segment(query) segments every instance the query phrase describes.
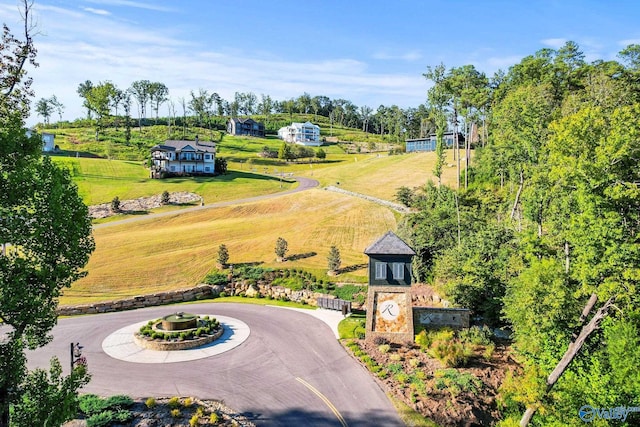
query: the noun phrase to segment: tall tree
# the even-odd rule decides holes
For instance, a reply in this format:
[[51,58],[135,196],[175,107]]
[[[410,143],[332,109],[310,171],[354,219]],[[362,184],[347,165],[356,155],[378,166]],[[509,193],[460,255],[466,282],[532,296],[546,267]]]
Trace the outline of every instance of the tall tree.
[[37,114],[43,118],[45,126],[48,126],[50,117],[53,114],[55,107],[51,102],[50,98],[41,98],[36,102],[35,109]]
[[154,82],[149,85],[148,90],[149,100],[153,110],[155,111],[155,121],[157,124],[159,114],[159,110],[160,106],[168,100],[169,90],[166,85],[160,82]]
[[77,92],[80,97],[84,99],[83,103],[83,107],[85,107],[87,111],[87,119],[91,119],[92,110],[89,103],[87,96],[93,87],[93,83],[89,80],[85,80],[87,81],[80,83],[77,89]]
[[90,108],[96,115],[96,131],[95,138],[97,142],[99,139],[99,132],[105,125],[104,120],[109,115],[113,97],[115,96],[116,87],[111,82],[108,81],[104,82],[100,82],[96,85],[92,87],[86,95],[87,102]]
[[142,120],[146,118],[146,105],[149,100],[149,96],[151,83],[149,80],[139,80],[132,83],[129,89],[130,93],[132,94],[138,105],[139,118],[138,122],[140,131],[142,131]]
[[[35,65],[36,52],[32,40],[31,2],[25,0],[20,7],[24,21],[24,40],[14,37],[4,24],[0,52],[3,59],[0,65],[0,178],[0,303],[0,317],[5,329],[4,338],[0,342],[0,427],[9,427],[9,405],[20,402],[29,388],[24,380],[28,378],[25,351],[44,345],[50,340],[49,333],[57,321],[56,309],[61,290],[83,275],[81,271],[94,247],[88,210],[80,198],[68,172],[55,166],[48,157],[41,157],[41,142],[38,137],[28,138],[24,132],[24,122],[29,113],[30,100],[33,96],[30,79],[26,75],[26,65]],[[59,412],[48,399],[42,403],[41,412]],[[85,369],[76,369],[70,375],[76,378],[86,377]],[[64,394],[72,398],[77,392],[77,386],[72,386]],[[74,415],[67,413],[62,418]]]

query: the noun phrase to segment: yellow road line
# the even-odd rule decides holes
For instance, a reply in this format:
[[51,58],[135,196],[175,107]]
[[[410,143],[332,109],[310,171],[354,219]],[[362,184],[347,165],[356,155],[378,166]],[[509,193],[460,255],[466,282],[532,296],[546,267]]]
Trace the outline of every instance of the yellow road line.
[[347,423],[334,405],[320,392],[314,387],[304,380],[302,378],[296,377],[296,380],[301,383],[309,389],[321,399],[328,406],[338,419],[343,427],[348,427]]

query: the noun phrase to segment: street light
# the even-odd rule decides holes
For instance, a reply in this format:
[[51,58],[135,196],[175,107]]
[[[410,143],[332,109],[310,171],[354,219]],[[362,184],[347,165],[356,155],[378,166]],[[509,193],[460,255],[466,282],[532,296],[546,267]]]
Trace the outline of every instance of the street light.
[[71,372],[73,372],[75,365],[79,363],[84,365],[85,359],[82,355],[81,351],[83,347],[78,343],[70,343],[70,364]]

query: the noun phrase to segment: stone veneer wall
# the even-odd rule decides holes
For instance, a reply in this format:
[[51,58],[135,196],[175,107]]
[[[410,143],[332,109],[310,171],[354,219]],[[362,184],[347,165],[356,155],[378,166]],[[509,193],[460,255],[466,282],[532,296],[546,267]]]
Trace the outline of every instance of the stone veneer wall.
[[66,316],[103,313],[130,310],[135,309],[218,297],[223,292],[230,296],[243,294],[249,297],[255,297],[259,294],[263,297],[269,296],[274,299],[286,299],[298,302],[304,302],[314,307],[318,297],[337,298],[334,296],[306,290],[294,291],[288,288],[277,286],[272,286],[268,283],[262,281],[252,285],[246,281],[229,282],[226,286],[201,284],[193,288],[182,289],[157,293],[110,301],[72,306],[60,306],[57,311],[59,316]]

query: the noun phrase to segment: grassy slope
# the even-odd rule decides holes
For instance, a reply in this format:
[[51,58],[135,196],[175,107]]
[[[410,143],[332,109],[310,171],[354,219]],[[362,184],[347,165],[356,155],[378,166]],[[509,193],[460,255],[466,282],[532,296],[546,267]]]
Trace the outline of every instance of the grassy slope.
[[[398,216],[388,209],[364,200],[317,189],[272,200],[187,214],[170,218],[145,220],[138,223],[101,228],[94,231],[97,247],[87,267],[89,275],[72,286],[61,299],[62,304],[96,301],[194,285],[200,281],[213,267],[218,246],[223,243],[229,248],[232,263],[258,263],[264,266],[276,267],[274,248],[277,237],[284,237],[289,243],[289,257],[299,255],[298,259],[286,263],[285,267],[306,269],[321,277],[326,277],[327,254],[331,245],[336,245],[341,251],[343,268],[354,267],[352,271],[330,280],[365,282],[366,276],[364,248],[386,231],[396,229]],[[296,162],[286,163],[276,159],[262,159],[256,155],[264,145],[276,150],[282,142],[276,139],[237,138],[225,136],[219,145],[221,156],[229,160],[230,174],[213,178],[179,178],[167,180],[150,180],[140,162],[60,157],[53,158],[70,169],[87,204],[109,202],[115,196],[126,199],[169,191],[192,191],[202,195],[207,203],[235,199],[280,191],[280,179],[263,173],[282,172],[311,177],[319,180],[322,186],[340,184],[341,188],[393,201],[398,186],[422,186],[432,175],[435,156],[431,153],[390,156],[383,154],[345,154],[339,146],[332,144],[322,148],[329,154],[324,162]],[[445,167],[443,179],[445,183],[455,180],[455,167]],[[447,152],[447,162],[452,163],[451,152]],[[283,189],[294,185],[284,182]]]
[[194,285],[200,281],[214,265],[218,246],[223,243],[228,247],[231,263],[257,263],[266,267],[280,267],[275,258],[274,248],[277,237],[283,237],[289,244],[289,257],[299,256],[297,260],[287,262],[285,267],[306,269],[320,277],[324,277],[330,245],[336,245],[341,251],[343,267],[361,266],[354,271],[340,276],[339,280],[365,281],[366,274],[364,249],[377,237],[387,231],[396,229],[396,220],[391,210],[360,199],[316,189],[266,201],[196,212],[173,217],[145,221],[141,223],[107,227],[94,230],[97,247],[87,267],[89,275],[74,284],[61,299],[62,304],[87,302]]
[[166,190],[170,192],[177,191],[188,191],[196,193],[204,197],[205,203],[210,203],[254,196],[261,194],[272,193],[291,188],[296,184],[284,182],[281,190],[279,178],[270,176],[251,174],[239,171],[216,177],[174,178],[159,180],[149,178],[148,171],[138,162],[84,158],[60,157],[53,157],[54,161],[70,170],[74,180],[78,186],[80,194],[86,204],[91,205],[109,202],[116,196],[123,200],[159,194]]

